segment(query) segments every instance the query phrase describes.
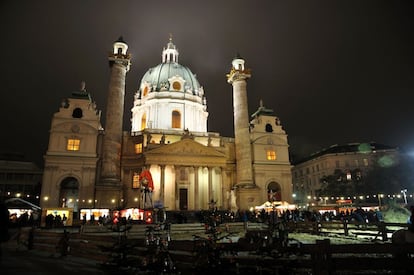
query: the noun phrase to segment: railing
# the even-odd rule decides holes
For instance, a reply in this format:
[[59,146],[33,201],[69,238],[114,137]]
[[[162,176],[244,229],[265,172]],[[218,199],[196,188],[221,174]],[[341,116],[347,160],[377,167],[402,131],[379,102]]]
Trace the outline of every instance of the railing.
[[289,232],[308,233],[318,235],[337,234],[347,236],[353,235],[363,237],[370,237],[376,239],[381,238],[382,241],[388,241],[390,235],[394,232],[399,229],[405,229],[409,226],[405,223],[397,223],[375,222],[367,223],[344,221],[324,221],[322,222],[290,222],[286,223]]
[[[340,274],[350,274],[357,271],[375,272],[394,271],[404,272],[408,270],[414,274],[414,244],[393,244],[388,241],[382,242],[343,244],[332,244],[329,239],[318,240],[313,244],[305,244],[298,242],[280,246],[270,242],[265,245],[258,241],[251,242],[242,237],[238,242],[230,243],[219,243],[220,249],[225,252],[220,254],[223,264],[227,263],[232,268],[237,268],[240,272],[252,269],[264,272],[271,270],[280,274],[289,274],[306,271],[312,274],[332,274],[337,271],[346,272]],[[367,224],[343,222],[290,222],[285,225],[289,232],[306,232],[314,234],[323,235],[332,233],[346,235],[368,236],[385,240],[384,236],[408,225],[397,223],[383,223]],[[68,244],[70,248],[69,255],[87,258],[103,263],[107,261],[113,253],[109,248],[106,252],[102,247],[110,248],[119,241],[116,235],[97,233],[70,233]],[[172,240],[169,244],[168,249],[173,261],[177,263],[177,268],[187,269],[192,268],[196,259],[195,243],[192,239],[182,240],[174,240],[174,229],[171,233]],[[59,241],[65,233],[53,231],[37,229],[33,233],[33,249],[57,253],[61,250]],[[137,262],[148,253],[144,239],[139,238],[132,238],[128,235],[128,243],[135,246],[131,255]],[[266,236],[266,240],[270,239],[269,230],[264,224],[259,225],[249,223],[247,233],[252,233],[262,232],[262,234],[254,234],[254,236]],[[238,224],[230,224],[226,229],[230,231],[245,229]],[[197,226],[192,225],[192,230],[196,230]]]
[[363,274],[377,274],[378,271],[385,272],[392,272],[396,271],[408,273],[397,273],[400,274],[413,274],[414,270],[414,259],[412,256],[414,253],[414,244],[373,243],[347,244],[331,244],[328,238],[323,240],[319,240],[314,244],[304,244],[299,247],[291,248],[286,248],[285,253],[289,250],[293,253],[298,253],[303,256],[300,260],[293,262],[287,262],[286,265],[291,268],[312,270],[312,274],[332,274],[337,271],[350,272],[345,274],[364,271],[369,272]]

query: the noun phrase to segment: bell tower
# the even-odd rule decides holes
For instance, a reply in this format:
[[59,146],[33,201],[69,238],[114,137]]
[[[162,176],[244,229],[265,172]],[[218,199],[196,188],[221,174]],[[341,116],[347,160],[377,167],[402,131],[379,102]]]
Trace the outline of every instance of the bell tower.
[[110,203],[119,205],[119,201],[121,198],[122,185],[121,187],[121,176],[120,161],[123,124],[124,103],[126,74],[129,70],[130,66],[130,54],[127,54],[128,46],[121,36],[113,45],[113,50],[108,57],[110,69],[110,75],[106,111],[106,116],[102,148],[102,168],[100,176],[100,180],[97,186],[97,190],[98,205],[107,205]]

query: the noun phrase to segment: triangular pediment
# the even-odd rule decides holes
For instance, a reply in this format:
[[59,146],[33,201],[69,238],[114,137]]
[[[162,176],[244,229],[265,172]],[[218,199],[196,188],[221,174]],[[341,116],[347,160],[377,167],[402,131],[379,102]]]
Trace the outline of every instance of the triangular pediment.
[[146,160],[151,163],[168,164],[180,163],[181,164],[197,164],[210,165],[214,164],[219,165],[224,165],[226,161],[226,155],[223,153],[218,151],[212,147],[205,146],[191,139],[184,139],[177,142],[171,144],[160,146],[160,147],[145,151],[144,155]]

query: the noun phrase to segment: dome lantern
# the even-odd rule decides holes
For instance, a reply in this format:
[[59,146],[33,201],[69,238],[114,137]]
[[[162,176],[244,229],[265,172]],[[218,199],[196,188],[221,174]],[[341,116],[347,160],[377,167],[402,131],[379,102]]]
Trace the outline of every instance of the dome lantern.
[[172,37],[170,34],[169,42],[167,45],[167,47],[163,49],[162,56],[162,63],[169,63],[171,62],[178,63],[178,54],[179,56],[178,50],[174,44],[172,42]]
[[232,63],[233,69],[241,71],[244,71],[244,67],[245,61],[240,55],[240,54],[237,53],[236,57],[233,59]]
[[124,40],[123,42],[123,38],[121,35],[118,40],[114,42],[113,47],[113,54],[116,55],[126,55],[127,53],[128,46]]

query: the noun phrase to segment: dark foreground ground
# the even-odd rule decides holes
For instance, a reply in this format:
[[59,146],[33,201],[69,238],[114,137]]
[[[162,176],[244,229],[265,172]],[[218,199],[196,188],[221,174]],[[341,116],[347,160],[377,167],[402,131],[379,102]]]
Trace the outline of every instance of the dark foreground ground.
[[50,274],[67,275],[71,274],[72,275],[76,274],[80,275],[87,274],[91,275],[98,274],[109,274],[104,272],[97,262],[90,260],[80,258],[69,255],[61,258],[57,253],[54,253],[31,250],[30,251],[23,247],[17,247],[16,241],[9,241],[11,242],[1,244],[2,254],[0,262],[0,274],[4,275],[37,274],[47,275]]

